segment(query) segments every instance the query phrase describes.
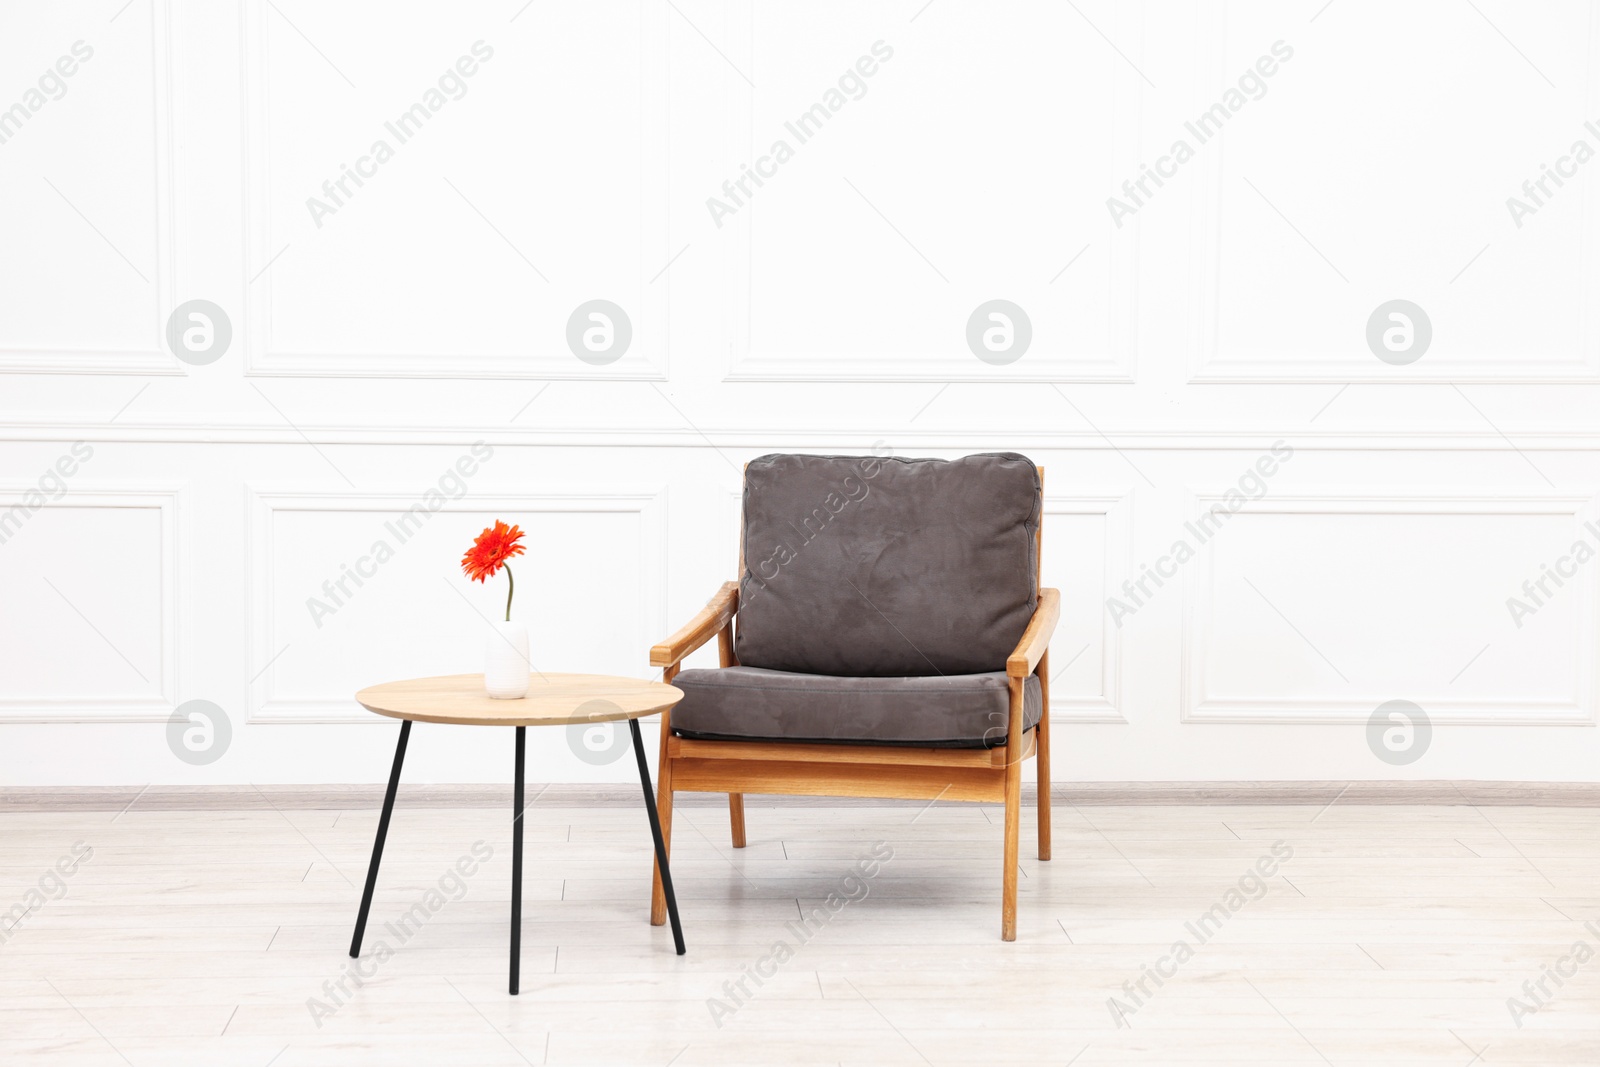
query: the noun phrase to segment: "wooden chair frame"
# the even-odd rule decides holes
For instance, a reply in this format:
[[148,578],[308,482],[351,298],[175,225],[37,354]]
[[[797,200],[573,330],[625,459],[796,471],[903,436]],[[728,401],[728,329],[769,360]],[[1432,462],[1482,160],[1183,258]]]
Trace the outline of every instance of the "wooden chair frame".
[[[815,795],[1005,803],[1001,936],[1004,941],[1015,941],[1022,763],[1030,757],[1036,758],[1039,860],[1051,858],[1048,643],[1060,616],[1059,590],[1040,587],[1034,615],[1003,667],[1008,675],[1009,713],[1005,745],[987,749],[922,748],[888,745],[696,740],[672,735],[670,709],[661,715],[657,808],[669,858],[674,791],[727,792],[734,848],[746,846],[743,794]],[[734,627],[739,605],[739,582],[725,582],[705,607],[677,632],[651,649],[650,664],[663,669],[662,680],[671,683],[686,656],[716,637],[720,667],[735,666]],[[1038,674],[1042,700],[1041,720],[1034,729],[1024,730],[1023,685],[1029,674]],[[666,923],[666,904],[658,865],[653,878],[651,924]],[[1035,540],[1036,573],[1041,552],[1042,516]]]

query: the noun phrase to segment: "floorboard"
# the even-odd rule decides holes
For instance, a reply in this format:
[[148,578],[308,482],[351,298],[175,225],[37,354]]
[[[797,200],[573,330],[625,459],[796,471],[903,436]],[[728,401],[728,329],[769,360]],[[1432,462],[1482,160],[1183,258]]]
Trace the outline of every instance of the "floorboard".
[[[1600,955],[1569,964],[1559,984],[1546,973],[1579,942],[1600,954],[1600,812],[1593,808],[1448,805],[1058,805],[1053,862],[1032,858],[1032,818],[1024,818],[1017,942],[999,941],[999,809],[975,805],[750,806],[748,849],[732,849],[724,808],[683,806],[676,813],[674,868],[689,954],[676,957],[667,930],[648,926],[649,836],[642,809],[570,802],[532,806],[527,817],[522,996],[505,994],[511,827],[502,808],[398,806],[367,936],[392,952],[355,986],[346,952],[378,813],[369,807],[230,810],[8,810],[0,818],[0,1063],[169,1067],[464,1064],[754,1065],[1134,1064],[1589,1065],[1600,1063]],[[893,855],[865,879],[854,868],[875,848]],[[435,900],[438,908],[402,930],[408,908]],[[6,930],[32,889],[46,901]],[[490,856],[466,876],[456,866],[475,849]],[[855,898],[827,912],[830,893]],[[1509,997],[1534,1010],[1513,1017]]]

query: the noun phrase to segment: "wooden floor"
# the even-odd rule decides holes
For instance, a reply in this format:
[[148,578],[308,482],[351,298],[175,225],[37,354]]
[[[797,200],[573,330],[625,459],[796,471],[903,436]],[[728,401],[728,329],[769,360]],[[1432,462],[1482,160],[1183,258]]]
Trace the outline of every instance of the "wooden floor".
[[[346,977],[346,952],[377,816],[374,810],[0,812],[0,914],[41,884],[54,895],[0,942],[0,1063],[220,1067],[371,1065],[1021,1064],[1600,1065],[1600,956],[1535,1000],[1525,990],[1580,941],[1600,951],[1600,810],[1575,808],[1370,806],[1057,807],[1054,861],[1036,861],[1025,817],[1018,942],[999,941],[999,810],[972,805],[765,807],[750,799],[748,849],[730,848],[725,808],[679,807],[674,865],[689,954],[675,957],[667,929],[648,926],[649,834],[639,807],[534,805],[528,816],[522,996],[506,995],[510,833],[504,810],[399,808],[392,827],[367,942],[394,949],[359,987]],[[792,923],[833,893],[853,897],[803,941]],[[1248,874],[1277,844],[1291,851],[1260,894]],[[60,886],[47,873],[78,841],[94,850]],[[438,905],[403,943],[388,928],[416,903]],[[493,856],[459,882],[450,874],[480,839]],[[875,849],[893,853],[869,878],[852,872]],[[1203,939],[1188,925],[1220,903]],[[1512,1019],[1508,997],[1538,1010]],[[1158,987],[1146,968],[1170,972]],[[1181,940],[1193,957],[1170,958]]]

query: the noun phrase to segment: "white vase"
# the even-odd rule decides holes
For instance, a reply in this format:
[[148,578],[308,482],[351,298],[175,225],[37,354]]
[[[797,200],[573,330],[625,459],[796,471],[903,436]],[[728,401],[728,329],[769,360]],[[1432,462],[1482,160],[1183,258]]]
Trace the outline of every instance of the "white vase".
[[492,699],[516,699],[525,696],[529,688],[530,678],[529,637],[527,627],[521,622],[495,622],[494,627],[495,633],[487,639],[484,674],[486,691]]

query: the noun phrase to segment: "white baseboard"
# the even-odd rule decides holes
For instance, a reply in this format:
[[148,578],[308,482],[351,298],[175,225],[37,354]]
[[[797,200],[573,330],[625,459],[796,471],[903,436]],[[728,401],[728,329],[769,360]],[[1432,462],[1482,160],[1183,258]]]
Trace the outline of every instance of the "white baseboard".
[[[1331,805],[1434,805],[1600,807],[1600,782],[1367,781],[1349,782],[1290,782],[1190,782],[1057,784],[1051,789],[1054,803],[1066,805]],[[0,811],[126,810],[373,809],[382,805],[383,784],[334,785],[87,787],[0,787]],[[512,789],[507,785],[401,785],[398,800],[408,806],[457,808],[510,806]],[[544,806],[606,806],[639,804],[641,792],[636,784],[530,784],[527,788],[528,803]],[[926,802],[848,798],[751,795],[745,801],[750,807],[892,805],[919,806]],[[725,804],[722,794],[677,793],[676,805],[706,808]],[[1030,807],[1034,801],[1034,786],[1023,784],[1023,802]]]

